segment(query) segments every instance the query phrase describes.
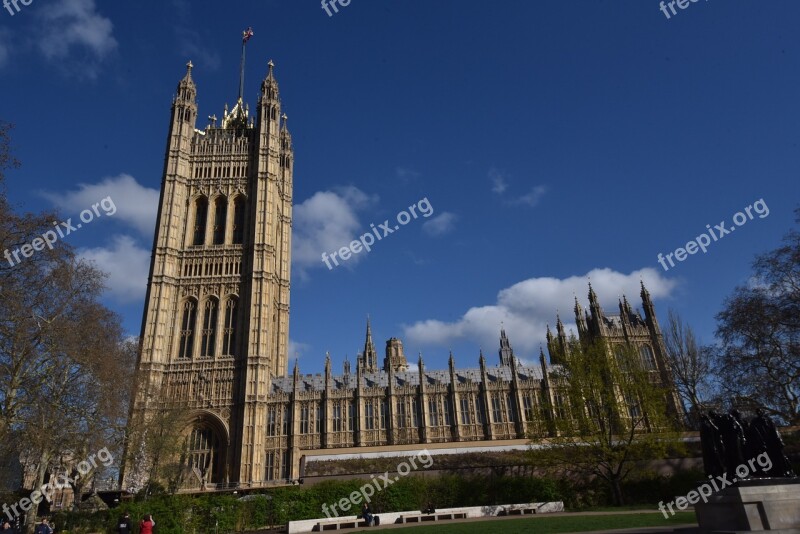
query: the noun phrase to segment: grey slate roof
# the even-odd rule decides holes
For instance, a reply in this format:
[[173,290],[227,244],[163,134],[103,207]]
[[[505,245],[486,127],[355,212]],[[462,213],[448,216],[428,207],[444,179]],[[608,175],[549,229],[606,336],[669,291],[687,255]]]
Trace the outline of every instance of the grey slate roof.
[[[299,381],[298,390],[303,391],[325,391],[325,376],[319,373],[311,375],[299,375]],[[375,372],[363,373],[362,384],[364,388],[377,387],[389,387],[389,374],[383,371]],[[332,375],[332,389],[356,389],[357,376],[354,372],[349,375]],[[456,380],[460,383],[472,382],[481,383],[481,372],[479,368],[455,369]],[[450,370],[429,370],[425,369],[425,376],[428,385],[443,384],[450,384]],[[394,372],[395,386],[419,385],[419,371],[414,371]],[[489,381],[511,381],[511,367],[497,366],[487,368],[487,374]],[[293,376],[289,375],[272,379],[272,393],[280,392],[289,393],[293,392]],[[518,372],[520,380],[537,379],[542,379],[542,372],[539,366],[526,367],[518,366]]]

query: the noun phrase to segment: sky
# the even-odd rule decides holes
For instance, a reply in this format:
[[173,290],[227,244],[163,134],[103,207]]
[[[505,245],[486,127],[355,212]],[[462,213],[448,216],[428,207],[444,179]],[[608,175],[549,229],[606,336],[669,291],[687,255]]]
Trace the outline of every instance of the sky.
[[[428,368],[445,368],[451,349],[459,367],[477,367],[480,348],[495,366],[502,324],[519,358],[533,363],[557,314],[574,329],[574,296],[586,307],[589,279],[606,310],[616,312],[620,294],[640,308],[639,283],[646,282],[663,325],[669,308],[679,313],[707,344],[715,341],[716,316],[735,287],[750,283],[754,256],[778,247],[782,236],[796,225],[794,211],[800,204],[800,44],[797,33],[800,3],[791,0],[687,2],[685,9],[651,0],[587,1],[355,0],[328,13],[316,0],[98,2],[94,0],[35,0],[0,10],[0,118],[14,123],[13,148],[22,166],[7,175],[7,195],[19,210],[58,209],[60,219],[77,221],[82,211],[110,196],[85,225],[62,238],[108,274],[104,303],[121,315],[127,333],[139,336],[172,98],[190,59],[198,93],[200,128],[238,98],[241,31],[252,26],[254,35],[247,45],[244,97],[254,110],[260,83],[272,58],[295,149],[290,354],[304,373],[320,373],[328,350],[336,369],[363,349],[368,314],[380,356],[389,337],[401,337],[410,363],[421,353]],[[330,269],[321,259],[388,220],[391,234]]]

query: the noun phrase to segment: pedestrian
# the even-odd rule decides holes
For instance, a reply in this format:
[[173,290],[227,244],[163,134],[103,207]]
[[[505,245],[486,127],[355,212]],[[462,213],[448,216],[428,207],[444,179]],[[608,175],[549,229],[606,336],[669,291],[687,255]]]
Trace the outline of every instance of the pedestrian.
[[144,517],[140,523],[140,534],[153,534],[153,530],[155,526],[155,523],[150,514],[144,516]]
[[372,526],[373,520],[373,515],[369,506],[367,503],[364,503],[362,507],[362,516],[366,522],[368,526]]
[[34,534],[53,534],[53,531],[48,522],[47,518],[43,518],[40,524],[37,525],[34,531]]
[[129,513],[125,512],[123,516],[119,519],[117,527],[117,534],[132,534],[132,528],[133,526],[131,522]]
[[0,532],[4,532],[9,533],[13,531],[13,527],[11,525],[8,520],[3,520],[2,525],[0,525]]

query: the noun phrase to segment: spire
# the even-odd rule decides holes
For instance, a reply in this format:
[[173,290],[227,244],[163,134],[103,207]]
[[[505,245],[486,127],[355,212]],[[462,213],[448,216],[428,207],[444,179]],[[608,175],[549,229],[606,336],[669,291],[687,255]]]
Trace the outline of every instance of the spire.
[[591,282],[590,281],[588,285],[589,287],[589,291],[588,295],[590,303],[590,305],[594,306],[598,305],[597,295],[596,294],[591,284]]
[[[265,78],[262,82],[261,86],[262,98],[264,97],[268,100],[278,100],[278,85],[274,73],[274,64],[271,59],[268,63],[268,72]],[[273,117],[274,120],[277,117]]]
[[367,315],[367,322],[366,335],[364,349],[362,356],[362,360],[363,370],[366,372],[374,372],[378,370],[377,355],[372,336],[370,319]]
[[508,338],[503,327],[501,330],[499,356],[501,365],[506,366],[510,366],[513,358],[513,350],[511,346]]

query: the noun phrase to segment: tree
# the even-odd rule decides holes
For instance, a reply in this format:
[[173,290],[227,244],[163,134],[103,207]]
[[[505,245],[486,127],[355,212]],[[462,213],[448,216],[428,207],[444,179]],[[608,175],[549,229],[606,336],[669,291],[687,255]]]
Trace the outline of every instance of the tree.
[[639,462],[662,458],[675,443],[674,418],[667,414],[667,396],[670,392],[660,385],[657,373],[646,369],[636,348],[629,345],[608,346],[603,340],[588,344],[572,337],[564,356],[563,368],[551,376],[551,386],[554,391],[556,416],[552,424],[556,433],[543,448],[531,451],[536,464],[554,468],[569,476],[578,476],[585,479],[599,477],[607,483],[615,504],[620,505],[625,502],[621,484],[633,471]]
[[[126,350],[120,318],[100,303],[104,274],[78,257],[68,244],[57,239],[26,257],[20,253],[20,261],[10,260],[14,251],[31,244],[54,229],[55,213],[16,213],[0,190],[0,292],[0,446],[3,454],[20,459],[29,473],[33,473],[33,486],[39,488],[49,471],[85,460],[88,454],[119,440],[119,430],[123,425],[125,397],[129,388],[118,388],[120,380],[128,380],[133,366],[130,351]],[[10,151],[9,125],[0,122],[0,183],[4,178],[4,172],[17,165]],[[32,519],[36,512],[35,507],[28,512]]]
[[[737,287],[724,304],[724,308],[717,316],[718,324],[717,335],[722,341],[720,362],[722,387],[729,395],[737,398],[737,402],[750,404],[749,408],[760,408],[789,424],[800,424],[800,232],[792,230],[784,236],[782,246],[756,257],[753,265],[754,273],[748,285]],[[795,212],[800,224],[800,207]]]
[[699,422],[699,415],[710,399],[713,390],[714,353],[712,348],[700,346],[692,328],[684,322],[676,312],[670,309],[664,334],[664,340],[676,390],[681,399],[686,419],[690,424],[691,428],[698,428]]

